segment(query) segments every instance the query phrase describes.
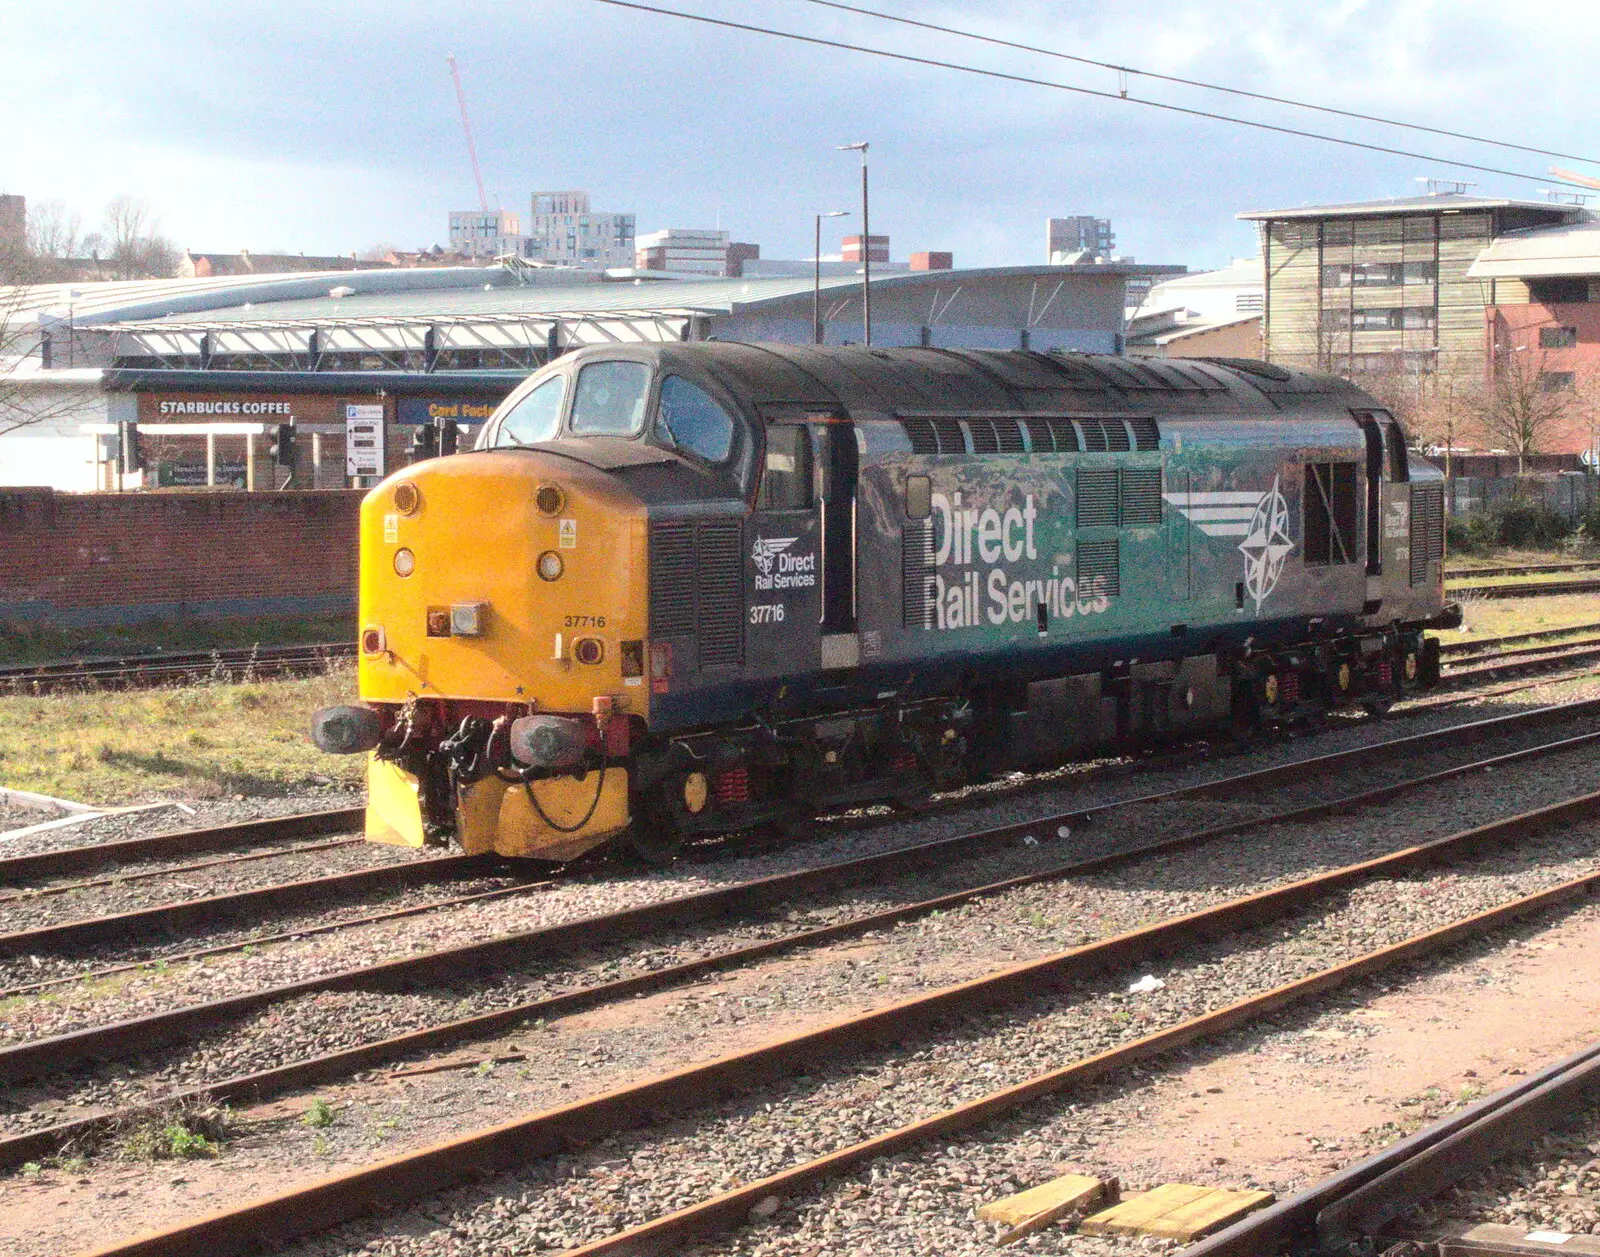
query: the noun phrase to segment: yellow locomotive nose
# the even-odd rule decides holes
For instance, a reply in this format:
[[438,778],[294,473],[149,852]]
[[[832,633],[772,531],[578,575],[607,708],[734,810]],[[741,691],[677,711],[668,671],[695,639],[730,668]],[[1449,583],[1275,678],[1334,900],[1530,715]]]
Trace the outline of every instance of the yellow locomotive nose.
[[[389,733],[369,764],[368,835],[376,840],[420,845],[432,814],[451,812],[464,849],[564,859],[611,836],[627,824],[627,773],[621,766],[521,780],[503,770],[462,772],[467,738],[503,737],[512,722],[535,713],[565,714],[596,728],[602,750],[619,736],[625,747],[627,719],[646,715],[647,692],[636,666],[646,629],[647,524],[644,506],[612,477],[588,465],[548,452],[503,449],[422,462],[388,479],[366,496],[361,517],[359,685],[362,698],[378,710]],[[442,752],[459,753],[450,770],[454,798],[430,799],[420,781],[433,779],[423,758]]]

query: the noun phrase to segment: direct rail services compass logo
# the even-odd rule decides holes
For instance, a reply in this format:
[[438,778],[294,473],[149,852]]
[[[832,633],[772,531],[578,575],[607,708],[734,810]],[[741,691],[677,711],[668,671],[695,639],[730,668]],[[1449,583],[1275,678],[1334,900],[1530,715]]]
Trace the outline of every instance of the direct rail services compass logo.
[[765,575],[771,575],[776,556],[789,548],[799,538],[793,537],[777,537],[775,538],[758,538],[754,543],[752,549],[752,559],[760,571]]
[[1165,500],[1175,507],[1206,536],[1243,538],[1238,547],[1244,558],[1245,589],[1258,611],[1277,584],[1288,556],[1295,546],[1288,532],[1289,509],[1277,476],[1270,491],[1231,491],[1163,494]]

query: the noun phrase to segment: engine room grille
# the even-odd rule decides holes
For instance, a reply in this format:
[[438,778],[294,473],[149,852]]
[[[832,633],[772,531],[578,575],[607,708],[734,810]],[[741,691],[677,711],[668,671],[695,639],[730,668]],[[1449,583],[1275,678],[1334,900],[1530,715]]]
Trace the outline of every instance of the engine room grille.
[[1032,453],[1073,453],[1082,452],[1077,429],[1070,419],[1055,417],[1036,417],[1022,420],[1030,438]]
[[1134,439],[1134,448],[1138,451],[1157,451],[1160,446],[1160,431],[1155,419],[1146,417],[1130,419],[1126,421],[1132,430]]
[[1444,556],[1443,484],[1412,484],[1410,510],[1410,582],[1414,587],[1427,579],[1428,564]]
[[703,520],[697,526],[698,573],[697,626],[700,667],[743,663],[744,650],[744,555],[742,522],[735,520]]
[[912,417],[900,419],[901,425],[911,443],[913,452],[920,454],[968,454],[967,438],[959,421],[953,418]]
[[650,534],[650,637],[658,639],[696,637],[699,668],[742,663],[744,651],[744,559],[742,522],[735,520],[666,520],[653,523]]
[[1121,472],[1121,523],[1123,527],[1159,526],[1162,521],[1162,472],[1160,468],[1124,468]]
[[1120,570],[1119,541],[1115,539],[1094,541],[1079,541],[1076,559],[1076,584],[1079,595],[1093,594],[1120,595]]
[[686,637],[696,631],[694,521],[673,520],[655,522],[650,530],[649,609],[649,631],[652,638]]
[[933,522],[929,520],[908,521],[903,525],[902,548],[902,628],[921,629],[934,627],[935,555]]
[[1114,468],[1089,470],[1079,468],[1076,477],[1076,524],[1077,528],[1094,527],[1118,527],[1118,471]]

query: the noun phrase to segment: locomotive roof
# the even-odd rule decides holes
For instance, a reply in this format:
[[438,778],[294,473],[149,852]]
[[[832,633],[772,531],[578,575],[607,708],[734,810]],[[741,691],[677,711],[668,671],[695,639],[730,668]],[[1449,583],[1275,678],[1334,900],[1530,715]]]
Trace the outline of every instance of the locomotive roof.
[[1115,411],[1148,409],[1238,412],[1241,408],[1276,409],[1277,405],[1315,400],[1303,395],[1357,392],[1348,382],[1331,376],[1313,375],[1250,359],[1136,359],[1107,355],[959,349],[831,347],[698,341],[653,347],[665,365],[699,366],[774,419],[789,408],[884,412],[898,414],[968,412],[1033,414],[1089,408]]

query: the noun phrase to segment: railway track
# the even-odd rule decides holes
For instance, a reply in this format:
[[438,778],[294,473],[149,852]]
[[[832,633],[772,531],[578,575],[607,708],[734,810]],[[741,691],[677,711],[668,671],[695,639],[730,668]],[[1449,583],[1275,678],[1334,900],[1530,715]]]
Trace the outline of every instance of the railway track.
[[[1535,1143],[1545,1133],[1593,1101],[1600,1088],[1600,1044],[1595,1044],[1529,1075],[1308,1188],[1183,1250],[1183,1257],[1274,1257],[1287,1248],[1323,1251],[1379,1251],[1393,1239],[1378,1241],[1386,1227],[1412,1207],[1433,1199],[1458,1182]],[[1450,1244],[1451,1252],[1496,1252],[1495,1247]]]
[[1568,561],[1542,564],[1518,564],[1446,569],[1445,576],[1446,581],[1465,579],[1589,571],[1600,569],[1600,561]]
[[[307,924],[286,932],[298,936],[333,932],[547,887],[553,883],[489,858],[443,855],[177,900],[165,899],[120,912],[51,922],[0,934],[0,957],[64,957],[82,948],[108,944],[129,947],[184,931],[292,912],[316,905],[337,905],[380,894],[476,878],[514,879],[509,885],[481,887],[477,893],[455,894],[382,912],[364,913],[325,925]],[[359,823],[360,810],[349,809],[225,827],[215,831],[193,831],[0,862],[0,886],[16,885],[37,869],[56,872],[62,855],[85,859],[96,852],[145,858],[242,839],[254,843]],[[113,874],[85,881],[22,889],[0,898],[0,908],[63,894],[280,857],[292,857],[361,843],[352,838],[244,854],[134,873],[112,858]],[[160,959],[167,962],[219,955],[278,940],[281,932],[269,930],[242,935],[217,945],[147,951],[136,960],[50,974],[0,992],[5,997],[89,978],[129,972]],[[1584,715],[1600,705],[1580,703],[1497,718],[1381,744],[1413,752]],[[1246,784],[1268,779],[1279,785],[1308,778],[1339,765],[1372,762],[1373,748],[1359,748],[1234,778]],[[1118,806],[1204,797],[1228,786],[1199,785],[1135,797]],[[960,811],[1001,796],[983,792],[935,806],[934,812]],[[1005,790],[1005,798],[1019,798],[1030,786]],[[1030,788],[1043,789],[1060,783],[1045,777]],[[881,818],[866,818],[861,824],[881,823]]]
[[[773,937],[611,981],[576,987],[457,1020],[429,1025],[379,1041],[170,1094],[134,1108],[98,1115],[0,1140],[0,1166],[12,1166],[69,1147],[85,1147],[98,1136],[162,1109],[229,1102],[257,1102],[289,1090],[366,1070],[421,1050],[436,1049],[688,983],[704,976],[789,952],[856,937],[1028,886],[1130,865],[1153,856],[1188,851],[1276,825],[1304,822],[1381,803],[1422,787],[1600,742],[1597,731],[1464,764],[1378,788],[1061,863],[994,882],[971,884],[935,897]],[[469,975],[647,936],[656,931],[730,918],[840,887],[883,884],[883,879],[964,858],[1057,826],[1083,823],[1086,813],[1072,812],[780,875],[507,936],[85,1029],[0,1050],[0,1082],[12,1085],[90,1062],[127,1058],[159,1045],[185,1041],[276,1003],[320,990],[389,990],[459,981]],[[1200,786],[1132,800],[1128,804],[1215,792],[1231,794],[1269,788],[1293,779],[1324,778],[1336,762],[1346,767],[1436,744],[1438,735],[1428,734],[1303,763],[1260,770]],[[1509,729],[1514,716],[1487,723]],[[1487,736],[1489,730],[1475,729],[1466,737]]]
[[[277,1247],[378,1210],[395,1209],[442,1190],[627,1133],[638,1140],[660,1125],[702,1113],[724,1099],[791,1087],[798,1074],[858,1068],[862,1058],[938,1036],[964,1018],[1035,1015],[1044,994],[1070,1003],[1114,974],[1134,971],[1158,956],[1170,967],[1198,950],[1252,938],[1251,931],[1323,911],[1360,888],[1442,868],[1463,868],[1503,844],[1539,838],[1600,816],[1600,795],[1588,794],[1129,931],[775,1039],[769,1042],[397,1156],[98,1251],[105,1257],[242,1253],[256,1246]],[[1165,1025],[1096,1053],[813,1157],[610,1234],[573,1251],[588,1255],[668,1253],[741,1225],[753,1210],[773,1198],[780,1202],[867,1161],[980,1126],[1023,1105],[1224,1031],[1248,1025],[1271,1012],[1585,897],[1600,888],[1600,870],[1592,869],[1307,973],[1296,979]]]
[[0,693],[42,694],[77,689],[130,689],[208,680],[221,682],[319,674],[326,671],[330,664],[356,655],[353,641],[304,645],[266,646],[127,656],[92,660],[0,667]]
[[1490,599],[1506,599],[1600,592],[1600,579],[1572,579],[1568,580],[1536,580],[1498,584],[1467,584],[1447,585],[1446,595]]
[[1447,643],[1441,646],[1441,655],[1447,657],[1462,655],[1495,653],[1510,647],[1517,647],[1530,643],[1551,641],[1556,639],[1600,632],[1600,621],[1551,629]]

